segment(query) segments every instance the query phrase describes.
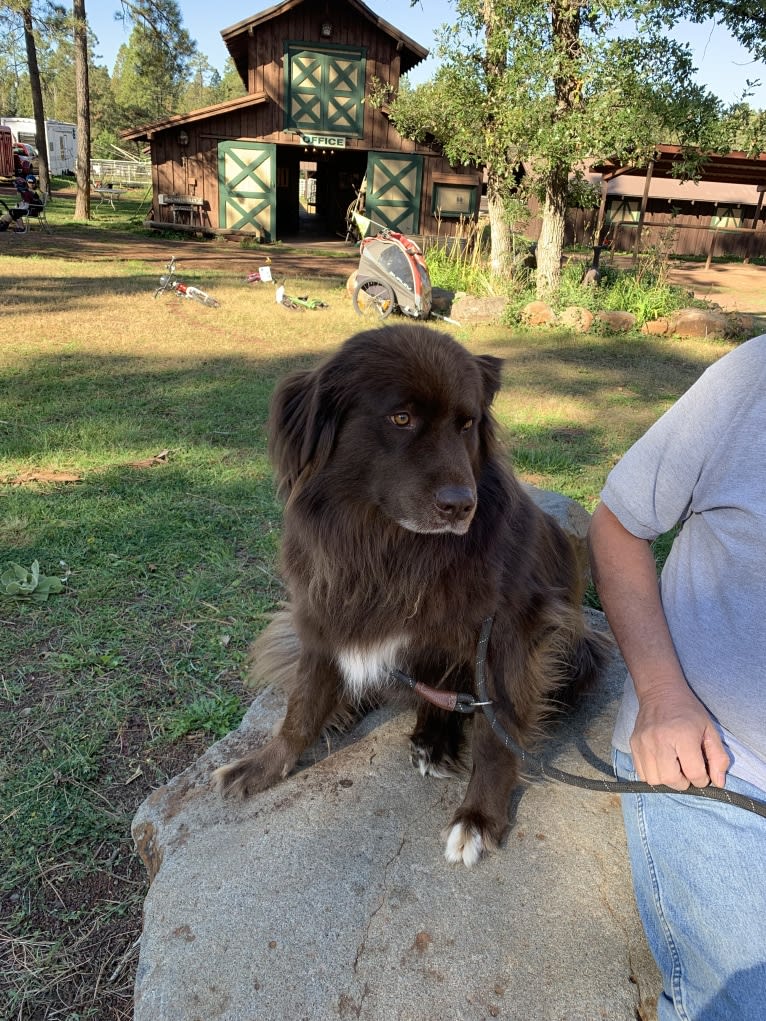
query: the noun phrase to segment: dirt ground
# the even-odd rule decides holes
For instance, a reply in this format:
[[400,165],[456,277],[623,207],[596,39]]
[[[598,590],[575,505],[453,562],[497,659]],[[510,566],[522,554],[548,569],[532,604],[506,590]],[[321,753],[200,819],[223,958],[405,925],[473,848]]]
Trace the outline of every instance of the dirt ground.
[[358,265],[358,248],[343,241],[257,246],[248,249],[242,248],[239,239],[227,240],[221,238],[202,240],[193,238],[178,240],[149,235],[145,237],[85,227],[47,234],[34,230],[28,234],[10,239],[12,244],[0,249],[5,254],[34,254],[81,261],[141,260],[158,265],[158,275],[171,255],[175,256],[180,269],[217,270],[245,275],[270,260],[280,276],[319,276],[345,281]]
[[687,263],[678,263],[669,274],[671,282],[685,287],[694,292],[695,296],[718,303],[724,310],[766,318],[766,267],[740,264],[713,264],[708,270],[703,263]]
[[[291,277],[319,276],[344,282],[358,266],[358,249],[342,240],[326,242],[298,242],[243,249],[238,240],[215,239],[202,241],[197,239],[177,240],[149,236],[141,237],[114,232],[82,228],[47,235],[37,231],[13,240],[6,250],[15,254],[47,254],[65,259],[98,261],[103,260],[142,260],[156,263],[159,271],[173,253],[182,268],[200,270],[220,270],[246,275],[270,259],[277,273]],[[702,262],[674,262],[670,275],[671,282],[687,288],[697,297],[713,301],[726,310],[766,318],[766,266],[714,263],[708,270]]]

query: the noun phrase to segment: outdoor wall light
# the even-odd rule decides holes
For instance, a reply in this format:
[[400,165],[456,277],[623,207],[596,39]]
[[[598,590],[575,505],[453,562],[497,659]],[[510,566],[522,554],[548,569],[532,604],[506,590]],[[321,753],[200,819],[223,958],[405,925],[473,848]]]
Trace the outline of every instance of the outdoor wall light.
[[188,145],[189,141],[189,135],[185,130],[181,130],[178,134],[178,143],[182,146]]
[[331,22],[326,21],[321,24],[320,30],[322,38],[330,38],[332,35],[333,27]]

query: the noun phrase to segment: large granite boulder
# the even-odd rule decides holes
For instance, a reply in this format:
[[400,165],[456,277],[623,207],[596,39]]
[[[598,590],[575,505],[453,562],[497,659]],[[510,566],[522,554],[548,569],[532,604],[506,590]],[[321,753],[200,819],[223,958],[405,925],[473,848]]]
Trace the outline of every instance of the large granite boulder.
[[462,325],[469,324],[477,325],[498,323],[501,319],[507,304],[507,298],[503,296],[492,296],[478,297],[466,295],[460,297],[456,296],[451,308],[450,317]]
[[[210,783],[214,768],[267,741],[285,713],[285,696],[270,687],[257,696],[238,730],[213,746],[193,766],[152,794],[141,806],[132,825],[135,843],[150,877],[135,992],[135,1021],[274,1021],[281,1018],[440,1021],[483,1021],[494,1016],[512,1021],[629,1021],[651,1015],[659,981],[634,907],[618,797],[555,784],[532,784],[516,793],[511,813],[513,824],[504,847],[471,870],[446,864],[440,832],[461,800],[466,780],[423,779],[409,764],[407,735],[415,720],[411,708],[384,707],[361,719],[349,733],[319,742],[304,758],[296,775],[245,803],[222,800]],[[617,653],[601,684],[555,731],[547,754],[561,769],[609,777],[609,739],[625,669]],[[528,492],[582,544],[590,515],[572,500],[528,486]],[[587,610],[596,626],[606,628],[602,614]]]
[[[135,991],[135,1021],[250,1021],[288,1018],[323,1019],[477,1021],[498,1017],[513,1021],[629,1021],[650,1016],[659,981],[634,908],[617,797],[554,784],[534,784],[522,790],[512,806],[513,825],[504,847],[471,870],[445,863],[440,832],[461,800],[465,781],[424,779],[408,764],[407,733],[415,719],[410,712],[385,708],[370,715],[337,749],[319,743],[297,774],[246,803],[222,801],[210,785],[210,771],[248,745],[264,743],[284,708],[281,696],[269,689],[258,697],[239,731],[218,743],[190,769],[151,795],[136,815],[133,835],[152,879],[144,910],[144,925]],[[557,731],[550,754],[560,768],[606,776],[609,738],[623,671],[617,658],[606,679]]]
[[700,308],[687,308],[676,311],[670,318],[670,327],[669,332],[679,336],[700,338],[723,339],[732,333],[729,317],[722,311]]

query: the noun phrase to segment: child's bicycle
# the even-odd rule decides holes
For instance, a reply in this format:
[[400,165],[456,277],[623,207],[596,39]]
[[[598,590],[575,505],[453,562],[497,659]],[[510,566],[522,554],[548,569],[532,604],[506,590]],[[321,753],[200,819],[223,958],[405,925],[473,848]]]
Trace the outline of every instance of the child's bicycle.
[[166,274],[160,277],[160,285],[154,292],[155,298],[164,293],[170,291],[174,292],[180,297],[193,299],[211,307],[220,307],[220,302],[197,287],[185,284],[176,279],[176,266],[175,257],[172,257],[166,267]]
[[322,309],[328,308],[327,304],[319,299],[310,298],[307,296],[293,296],[285,293],[284,282],[276,287],[275,296],[276,304],[280,304],[289,309],[299,311]]

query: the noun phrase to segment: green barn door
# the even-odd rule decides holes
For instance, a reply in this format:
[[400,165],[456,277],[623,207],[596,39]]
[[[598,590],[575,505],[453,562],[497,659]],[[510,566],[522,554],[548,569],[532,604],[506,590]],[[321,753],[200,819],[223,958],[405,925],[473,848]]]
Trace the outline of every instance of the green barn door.
[[403,234],[417,234],[419,227],[419,222],[423,161],[422,156],[374,152],[368,155],[366,215],[375,221]]
[[219,179],[219,228],[262,234],[264,241],[275,241],[276,225],[276,144],[236,141],[219,142],[218,151]]
[[323,51],[305,50],[297,43],[286,43],[287,98],[286,111],[286,130],[299,132],[362,137],[364,132],[364,105],[365,59],[362,50],[334,48]]

